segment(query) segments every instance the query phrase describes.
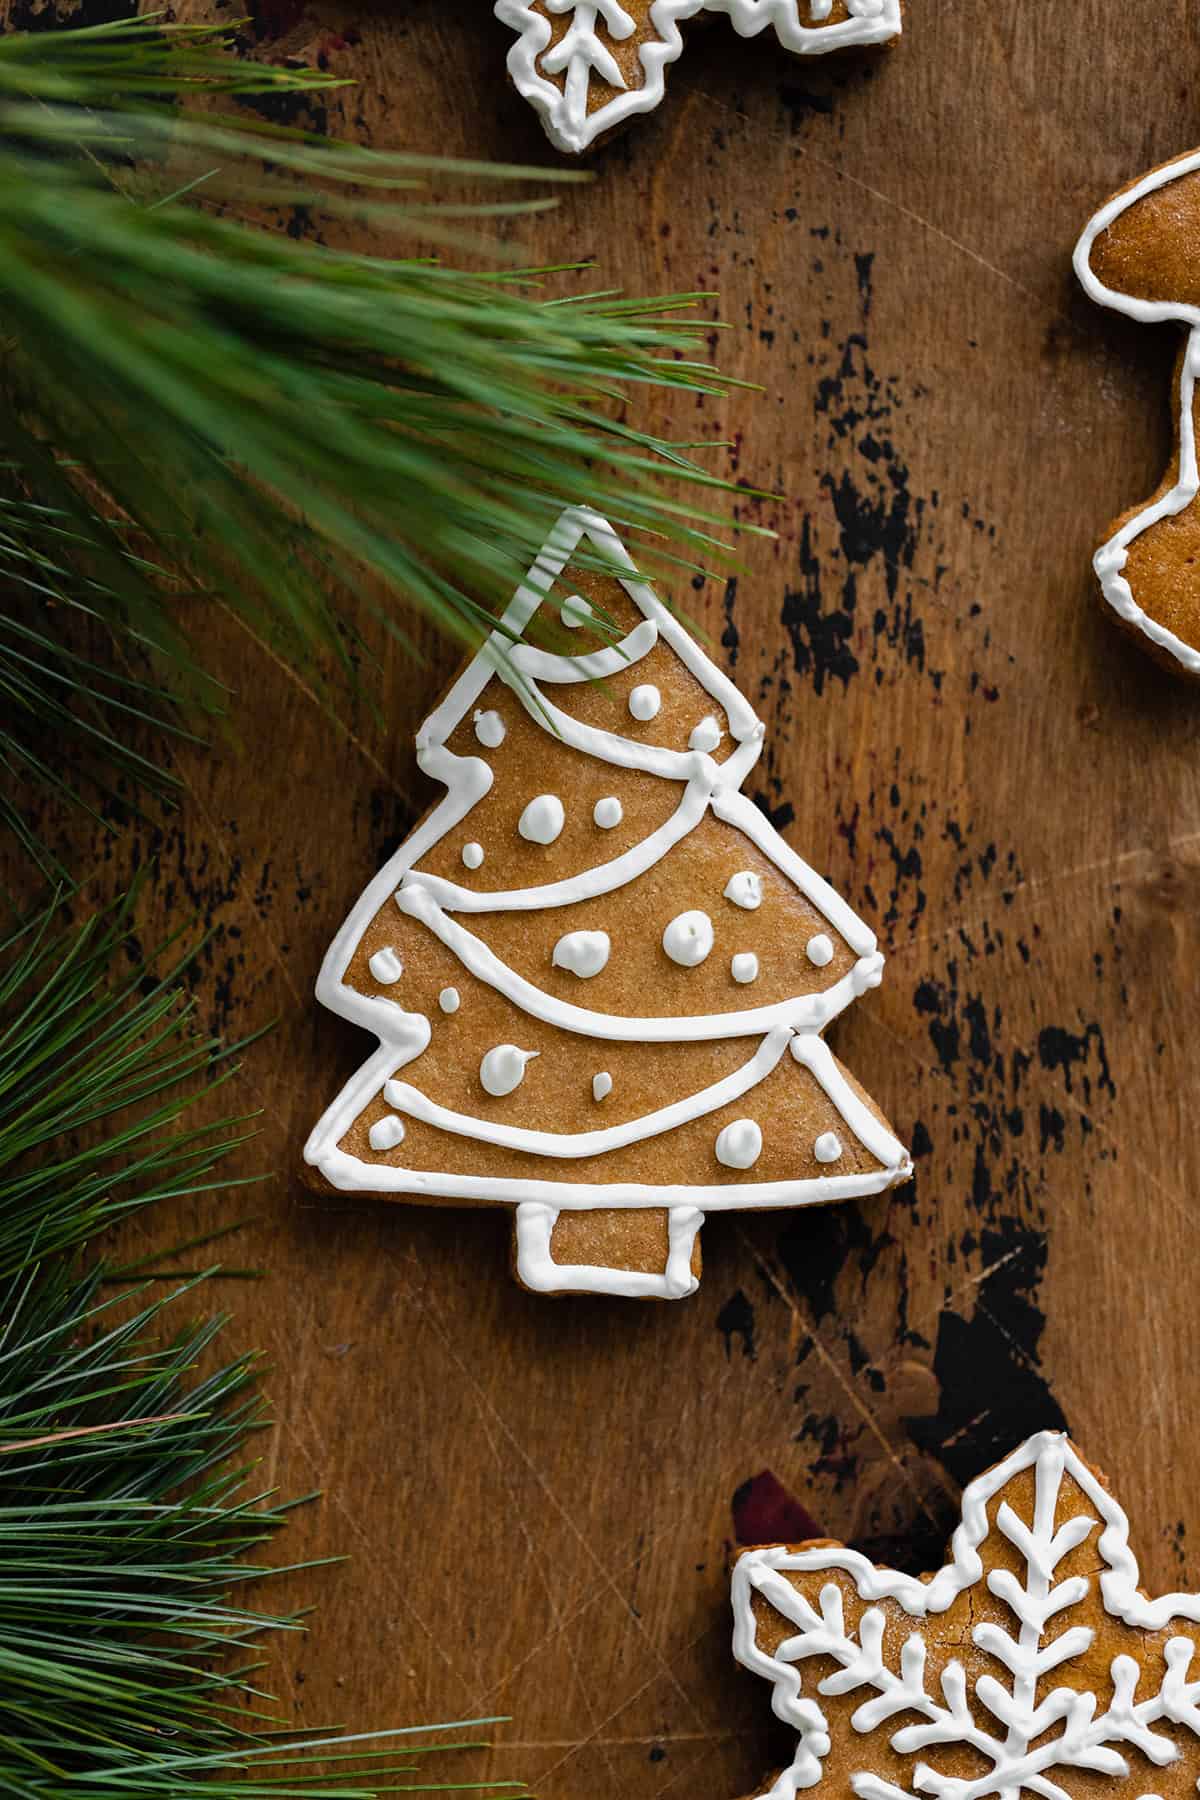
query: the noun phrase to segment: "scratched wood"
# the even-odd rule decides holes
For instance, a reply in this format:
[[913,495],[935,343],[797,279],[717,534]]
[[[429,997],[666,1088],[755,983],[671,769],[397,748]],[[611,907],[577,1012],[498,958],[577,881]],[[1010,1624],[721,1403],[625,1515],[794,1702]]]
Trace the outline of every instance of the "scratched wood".
[[[1095,531],[1154,484],[1167,451],[1171,336],[1095,312],[1073,286],[1068,251],[1095,204],[1130,176],[1196,142],[1200,15],[1183,0],[1041,0],[1040,5],[912,0],[904,45],[873,63],[806,67],[715,28],[695,37],[660,110],[599,157],[595,182],[525,229],[531,262],[595,257],[604,282],[634,291],[720,288],[723,368],[763,387],[722,407],[655,404],[656,424],[736,443],[716,463],[782,495],[737,584],[685,596],[769,725],[760,796],[789,837],[877,927],[890,959],[883,988],[851,1009],[832,1041],[917,1152],[911,1189],[835,1211],[710,1221],[701,1292],[682,1305],[544,1301],[511,1283],[504,1215],[316,1202],[293,1177],[307,1127],[368,1046],[309,998],[326,940],[428,794],[413,765],[412,732],[454,660],[431,641],[423,669],[380,647],[385,729],[333,730],[301,685],[216,615],[205,650],[234,688],[248,759],[220,749],[181,760],[187,799],[176,818],[105,844],[106,883],[153,855],[146,934],[196,905],[215,933],[197,978],[204,1017],[231,1035],[280,1019],[248,1055],[237,1098],[262,1110],[262,1135],[240,1166],[275,1169],[237,1256],[266,1266],[262,1284],[227,1288],[232,1342],[266,1348],[276,1417],[265,1474],[288,1490],[326,1492],[290,1529],[290,1556],[353,1556],[294,1589],[321,1606],[311,1634],[282,1647],[276,1684],[302,1720],[366,1727],[495,1712],[512,1718],[463,1776],[526,1777],[545,1800],[745,1794],[777,1753],[764,1692],[728,1658],[727,1571],[736,1540],[822,1529],[919,1569],[938,1558],[960,1485],[1034,1428],[1066,1422],[1128,1501],[1151,1588],[1200,1584],[1200,1505],[1189,1411],[1200,1338],[1190,1224],[1200,1178],[1193,1112],[1200,952],[1200,735],[1196,695],[1151,664],[1100,615],[1087,565]],[[262,55],[320,57],[359,86],[321,109],[319,124],[376,146],[549,162],[538,124],[502,79],[507,36],[483,0],[260,0],[253,32]],[[146,1239],[177,1238],[246,1210],[238,1192],[141,1224]]]

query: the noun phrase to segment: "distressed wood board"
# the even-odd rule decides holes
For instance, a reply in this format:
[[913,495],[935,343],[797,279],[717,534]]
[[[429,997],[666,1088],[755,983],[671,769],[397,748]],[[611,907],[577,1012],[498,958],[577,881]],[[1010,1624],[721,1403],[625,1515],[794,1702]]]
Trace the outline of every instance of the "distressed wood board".
[[[1200,1462],[1187,1411],[1200,1342],[1191,1220],[1200,1170],[1192,1119],[1200,948],[1200,716],[1196,694],[1145,659],[1100,613],[1088,565],[1095,534],[1155,483],[1168,450],[1172,335],[1094,311],[1075,289],[1068,254],[1081,225],[1111,189],[1199,139],[1200,14],[1182,4],[1095,0],[1033,6],[911,0],[903,45],[877,60],[805,66],[714,27],[688,45],[663,105],[595,159],[596,180],[524,229],[532,262],[596,258],[605,286],[721,290],[721,367],[763,388],[722,405],[661,405],[654,420],[683,436],[734,440],[714,461],[784,498],[752,512],[780,535],[748,545],[738,581],[682,596],[768,724],[760,799],[794,845],[876,926],[889,957],[883,988],[852,1007],[831,1040],[917,1153],[912,1187],[840,1210],[709,1220],[700,1293],[674,1306],[536,1299],[510,1281],[504,1214],[319,1203],[293,1175],[309,1124],[369,1046],[311,1000],[319,958],[351,902],[431,794],[414,767],[413,733],[456,658],[426,637],[424,668],[381,646],[382,717],[335,730],[303,686],[217,613],[205,649],[234,688],[245,756],[220,748],[181,759],[185,804],[170,821],[77,845],[112,887],[147,862],[146,938],[195,907],[214,932],[195,981],[204,1019],[232,1036],[279,1018],[248,1054],[236,1097],[263,1117],[241,1170],[274,1167],[237,1254],[266,1268],[261,1284],[227,1288],[232,1341],[269,1352],[275,1417],[264,1473],[288,1491],[325,1490],[290,1528],[290,1559],[349,1551],[351,1563],[294,1585],[320,1608],[311,1634],[281,1647],[275,1683],[301,1720],[361,1728],[496,1712],[512,1718],[462,1776],[526,1777],[545,1800],[729,1800],[782,1758],[763,1690],[729,1659],[727,1572],[736,1541],[825,1531],[913,1569],[937,1564],[961,1484],[1036,1427],[1066,1423],[1125,1498],[1151,1590],[1200,1585]],[[483,0],[259,0],[248,32],[262,55],[319,58],[360,85],[317,109],[319,127],[374,145],[550,163],[536,119],[503,81],[507,35]],[[247,1210],[238,1191],[141,1224],[148,1242],[183,1237]],[[14,23],[45,23],[36,1],[21,0]]]

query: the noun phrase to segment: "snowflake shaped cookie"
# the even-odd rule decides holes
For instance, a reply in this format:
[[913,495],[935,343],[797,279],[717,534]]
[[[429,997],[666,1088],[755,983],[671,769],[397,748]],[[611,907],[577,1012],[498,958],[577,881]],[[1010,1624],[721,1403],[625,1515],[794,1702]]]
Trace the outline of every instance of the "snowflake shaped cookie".
[[1200,1595],[1176,1593],[1152,1601],[1141,1591],[1125,1515],[1099,1477],[1061,1434],[1046,1432],[1032,1438],[966,1489],[948,1564],[932,1577],[916,1578],[875,1565],[837,1543],[745,1551],[733,1570],[734,1656],[773,1684],[773,1711],[799,1734],[795,1757],[759,1800],[793,1800],[800,1790],[818,1786],[866,1800],[902,1800],[927,1793],[943,1800],[1083,1799],[1095,1795],[1151,1800],[1194,1792],[1200,1772]]
[[508,54],[508,70],[516,88],[535,107],[552,142],[566,153],[581,153],[634,116],[654,110],[664,95],[666,66],[678,58],[683,50],[682,24],[703,17],[724,17],[742,37],[754,37],[771,27],[781,47],[797,55],[821,54],[845,48],[885,44],[901,30],[901,0],[495,0],[495,15],[518,35]]

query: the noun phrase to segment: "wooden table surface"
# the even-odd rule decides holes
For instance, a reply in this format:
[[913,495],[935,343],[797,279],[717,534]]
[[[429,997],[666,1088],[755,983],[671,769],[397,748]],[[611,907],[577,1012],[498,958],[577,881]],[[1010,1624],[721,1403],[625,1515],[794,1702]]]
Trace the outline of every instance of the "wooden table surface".
[[[247,1055],[235,1096],[264,1127],[239,1167],[275,1170],[235,1256],[266,1266],[261,1284],[226,1286],[231,1344],[267,1350],[277,1426],[265,1448],[268,1479],[326,1492],[289,1530],[289,1558],[349,1552],[352,1562],[294,1585],[320,1607],[310,1636],[282,1646],[275,1683],[301,1720],[359,1727],[505,1713],[493,1752],[455,1765],[463,1777],[526,1777],[544,1800],[730,1800],[781,1758],[764,1688],[731,1664],[726,1577],[736,1541],[821,1529],[916,1570],[938,1563],[962,1484],[1035,1428],[1065,1423],[1127,1502],[1150,1589],[1200,1584],[1200,1501],[1189,1405],[1200,1336],[1191,1212],[1200,1184],[1193,1104],[1200,946],[1200,695],[1155,667],[1101,615],[1088,566],[1094,537],[1115,512],[1149,492],[1169,449],[1167,380],[1175,338],[1093,310],[1074,287],[1068,253],[1087,215],[1117,185],[1196,142],[1200,14],[1187,0],[911,0],[903,45],[875,61],[805,65],[719,26],[694,38],[660,109],[595,160],[596,180],[524,229],[531,262],[595,258],[603,283],[635,292],[720,289],[721,366],[765,391],[647,415],[682,436],[732,439],[714,463],[785,497],[757,514],[779,538],[745,545],[746,573],[684,599],[768,724],[761,797],[788,838],[876,927],[889,958],[883,987],[849,1010],[832,1041],[915,1150],[916,1182],[891,1196],[831,1210],[709,1220],[700,1293],[672,1305],[536,1299],[510,1280],[506,1215],[316,1202],[293,1175],[310,1123],[370,1045],[310,997],[327,939],[432,791],[415,770],[412,733],[457,659],[427,637],[424,667],[381,649],[383,717],[335,727],[299,681],[217,613],[205,628],[205,653],[234,688],[243,747],[185,756],[180,814],[105,844],[107,883],[153,857],[146,935],[196,905],[215,933],[196,980],[204,1019],[230,1035],[279,1019]],[[324,56],[360,86],[319,109],[318,124],[375,145],[550,163],[539,125],[503,79],[508,36],[483,0],[259,0],[255,27],[263,54]],[[238,1191],[141,1224],[160,1243],[248,1210]]]

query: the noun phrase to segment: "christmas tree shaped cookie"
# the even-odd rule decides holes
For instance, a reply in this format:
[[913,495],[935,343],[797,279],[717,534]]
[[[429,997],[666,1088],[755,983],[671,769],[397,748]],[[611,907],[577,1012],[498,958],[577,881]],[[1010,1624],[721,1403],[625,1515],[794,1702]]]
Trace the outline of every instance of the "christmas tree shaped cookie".
[[1138,635],[1145,648],[1173,672],[1200,678],[1200,467],[1197,456],[1196,376],[1200,369],[1200,152],[1193,152],[1150,172],[1110,199],[1088,223],[1076,247],[1073,264],[1089,297],[1140,322],[1171,321],[1187,330],[1174,375],[1176,451],[1161,483],[1151,499],[1133,506],[1109,526],[1093,563],[1103,596],[1121,623]]
[[[612,530],[592,513],[565,513],[497,630],[460,675],[417,735],[418,762],[447,792],[364,893],[326,955],[316,990],[324,1004],[374,1033],[380,1045],[316,1124],[305,1159],[332,1188],[428,1203],[493,1204],[515,1209],[518,1276],[530,1289],[676,1297],[692,1292],[700,1275],[697,1233],[706,1211],[806,1205],[877,1193],[910,1174],[910,1162],[879,1112],[822,1042],[822,1028],[882,975],[874,937],[835,892],[788,847],[740,788],[761,753],[764,729],[747,703],[643,582]],[[518,642],[505,667],[501,651],[545,608],[561,652]],[[573,637],[602,647],[572,651]]]
[[878,1566],[836,1542],[752,1549],[740,1556],[733,1573],[734,1654],[741,1663],[773,1684],[772,1710],[800,1737],[794,1760],[755,1800],[792,1800],[806,1788],[876,1800],[932,1795],[942,1800],[1103,1800],[1172,1800],[1195,1794],[1200,1774],[1200,1595],[1179,1592],[1151,1600],[1140,1590],[1126,1516],[1103,1482],[1061,1434],[1037,1434],[965,1490],[949,1563],[933,1576],[915,1577]]
[[654,110],[663,98],[666,67],[683,53],[681,27],[686,21],[721,17],[741,36],[750,38],[771,29],[779,46],[796,55],[821,54],[852,47],[884,44],[898,35],[901,27],[901,0],[495,0],[495,15],[518,35],[508,54],[508,71],[517,91],[534,106],[551,141],[563,152],[581,153],[636,115]]

